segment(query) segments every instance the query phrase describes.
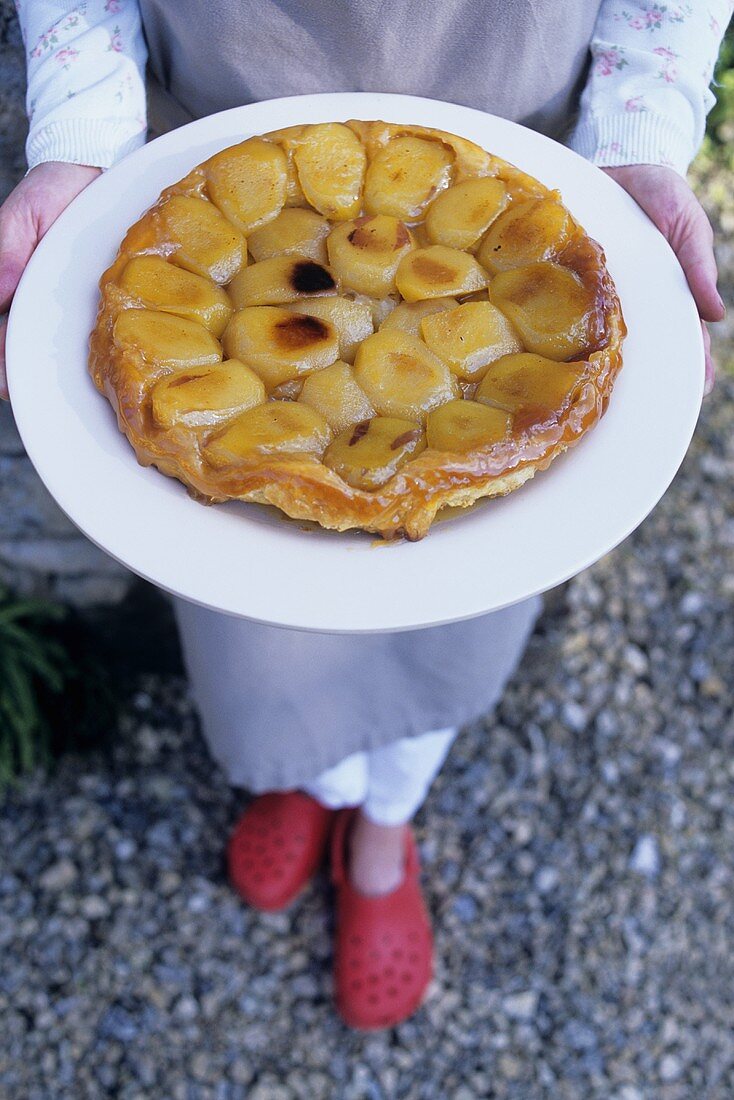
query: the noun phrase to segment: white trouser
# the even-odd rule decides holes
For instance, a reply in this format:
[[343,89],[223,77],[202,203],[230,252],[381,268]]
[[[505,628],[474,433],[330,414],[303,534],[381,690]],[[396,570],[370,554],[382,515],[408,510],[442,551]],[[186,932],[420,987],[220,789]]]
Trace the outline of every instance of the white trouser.
[[303,789],[322,804],[334,809],[359,805],[364,813],[374,823],[382,825],[398,825],[409,821],[423,802],[434,779],[438,773],[458,731],[450,728],[398,740],[380,748],[353,753],[306,784]]

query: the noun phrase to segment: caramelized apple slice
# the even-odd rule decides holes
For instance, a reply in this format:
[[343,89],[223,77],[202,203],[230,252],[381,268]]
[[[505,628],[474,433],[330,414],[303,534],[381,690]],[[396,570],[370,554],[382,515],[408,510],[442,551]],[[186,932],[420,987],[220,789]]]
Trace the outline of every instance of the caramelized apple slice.
[[397,271],[396,280],[397,288],[405,300],[410,302],[425,299],[468,294],[486,287],[488,280],[486,273],[472,256],[462,251],[435,244],[425,249],[418,249],[408,253],[401,261]]
[[339,341],[339,357],[349,363],[353,363],[358,345],[374,331],[370,305],[365,302],[336,296],[302,300],[292,308],[300,312],[327,321],[333,325],[337,332]]
[[522,351],[523,347],[507,318],[489,301],[477,301],[462,304],[453,309],[426,316],[421,320],[421,333],[427,345],[448,364],[451,369],[459,378],[469,381],[475,381],[482,377],[489,363],[509,353]]
[[327,423],[319,413],[308,405],[287,401],[268,401],[244,412],[207,442],[204,453],[209,462],[218,467],[236,464],[243,459],[251,459],[257,455],[322,454],[332,435]]
[[450,187],[439,195],[431,204],[426,214],[425,225],[431,242],[453,248],[471,249],[507,205],[509,198],[506,187],[501,181],[494,178],[483,177],[467,179]]
[[246,234],[273,220],[280,212],[286,200],[286,156],[279,146],[259,138],[251,138],[214,155],[205,165],[208,194],[226,217],[239,229]]
[[464,453],[492,445],[506,437],[511,427],[512,417],[508,412],[469,400],[460,399],[451,401],[428,414],[426,429],[428,446],[434,450]]
[[222,352],[219,342],[201,325],[193,321],[167,313],[145,309],[125,309],[118,314],[113,327],[113,339],[118,346],[132,349],[140,354],[146,362],[162,367],[176,369],[212,365],[222,361]]
[[387,316],[380,326],[380,331],[392,329],[399,329],[417,337],[421,337],[421,323],[424,317],[452,309],[459,305],[455,298],[446,297],[412,302],[401,302]]
[[336,227],[329,236],[327,243],[330,265],[340,281],[358,293],[377,298],[381,298],[395,291],[395,275],[400,261],[412,247],[411,235],[406,226],[396,218],[385,215],[375,215],[362,217]]
[[329,323],[318,318],[277,307],[257,306],[245,308],[233,316],[223,336],[224,349],[229,357],[239,359],[254,369],[263,380],[269,391],[285,382],[328,366],[337,359],[339,347],[336,329]]
[[586,364],[582,362],[565,364],[532,353],[520,353],[506,356],[498,360],[490,366],[475,393],[476,401],[513,413],[520,414],[521,419],[529,423],[538,420],[546,420],[549,416],[558,412],[566,405],[572,393],[584,375]]
[[477,251],[479,262],[492,274],[526,264],[551,258],[567,243],[572,227],[570,216],[561,203],[549,198],[530,200],[512,205],[494,221]]
[[154,417],[158,423],[167,428],[183,425],[189,427],[214,426],[266,400],[265,386],[255,372],[237,360],[231,359],[213,367],[199,367],[169,375],[157,382],[152,391],[152,405]]
[[339,123],[324,123],[307,127],[295,148],[294,158],[300,183],[307,201],[320,213],[327,217],[338,220],[346,220],[355,216],[360,209],[366,161],[365,149],[351,129]]
[[579,356],[589,343],[592,314],[595,303],[595,295],[574,272],[553,262],[547,261],[519,267],[496,275],[491,282],[490,298],[511,320],[527,350],[560,361]]
[[212,202],[186,195],[172,195],[159,207],[159,216],[166,242],[174,247],[169,259],[178,266],[197,274],[209,278],[219,284],[227,284],[247,261],[247,243],[244,237],[219,210]]
[[307,257],[298,255],[286,255],[268,258],[243,269],[228,286],[228,293],[236,308],[261,305],[278,305],[317,295],[336,293],[336,282],[327,268]]
[[140,255],[129,260],[120,278],[120,286],[144,305],[153,309],[187,318],[202,325],[217,337],[221,335],[232,313],[232,306],[226,293],[207,279],[178,267],[155,255]]
[[262,261],[275,256],[298,254],[309,258],[324,266],[327,262],[326,239],[332,228],[327,220],[312,210],[293,208],[286,208],[271,222],[250,234],[248,241],[249,249],[256,261]]
[[411,220],[419,217],[424,208],[437,193],[449,184],[453,155],[448,147],[439,142],[408,135],[392,139],[375,154],[366,172],[364,192],[364,206],[367,213],[390,215],[401,220]]
[[369,337],[360,346],[355,357],[355,378],[379,414],[390,417],[394,416],[422,421],[428,411],[460,394],[458,383],[445,364],[432,353],[423,342],[407,333],[396,329],[380,331]]
[[304,402],[317,410],[324,418],[335,432],[340,432],[349,425],[373,416],[375,412],[366,395],[357,383],[351,366],[340,360],[306,378],[298,400]]
[[349,484],[358,489],[373,490],[383,485],[413,456],[425,448],[424,434],[420,425],[413,421],[399,418],[377,416],[349,426],[336,437],[327,449],[323,459],[324,463]]

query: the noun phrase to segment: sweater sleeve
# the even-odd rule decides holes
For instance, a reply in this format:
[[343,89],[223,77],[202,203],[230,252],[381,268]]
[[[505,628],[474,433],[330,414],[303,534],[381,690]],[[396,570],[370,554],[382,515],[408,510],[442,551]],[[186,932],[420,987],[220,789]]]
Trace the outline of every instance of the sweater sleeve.
[[75,4],[36,0],[15,0],[25,48],[28,78],[26,105],[30,123],[26,152],[29,168],[47,160],[77,163],[107,168],[145,141],[146,121],[144,70],[147,55],[137,0],[84,0]]
[[591,69],[581,101],[579,118],[569,140],[570,147],[600,167],[640,163],[667,165],[684,175],[704,137],[706,115],[716,101],[709,88],[720,45],[734,6],[730,0],[696,0],[690,3],[659,3],[648,0],[602,0],[591,43]]

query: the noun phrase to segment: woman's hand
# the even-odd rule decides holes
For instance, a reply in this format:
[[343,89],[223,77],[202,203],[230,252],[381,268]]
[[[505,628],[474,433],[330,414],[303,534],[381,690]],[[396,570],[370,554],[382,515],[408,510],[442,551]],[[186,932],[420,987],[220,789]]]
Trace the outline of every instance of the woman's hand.
[[[0,314],[7,312],[23,271],[39,241],[60,214],[78,193],[100,173],[100,168],[57,162],[37,164],[17,185],[0,208]],[[0,398],[9,399],[5,369],[5,342],[6,322],[4,318],[0,322]]]
[[686,181],[672,168],[653,165],[629,165],[620,167],[608,167],[603,169],[632,196],[666,238],[676,254],[687,280],[698,309],[703,328],[706,369],[706,393],[710,393],[714,382],[714,368],[710,351],[710,340],[705,322],[720,321],[726,310],[717,290],[717,268],[713,248],[713,232],[706,214]]

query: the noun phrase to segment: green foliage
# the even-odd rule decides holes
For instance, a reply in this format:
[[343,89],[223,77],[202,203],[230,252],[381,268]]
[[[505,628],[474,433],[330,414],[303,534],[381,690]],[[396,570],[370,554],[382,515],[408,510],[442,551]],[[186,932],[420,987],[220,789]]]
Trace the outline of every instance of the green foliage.
[[718,101],[708,116],[707,137],[712,144],[719,147],[730,146],[734,141],[734,22],[728,29],[723,41],[714,76],[713,90]]
[[9,782],[14,776],[49,760],[51,731],[47,718],[40,704],[38,689],[42,686],[48,694],[60,695],[71,670],[69,659],[59,641],[46,633],[48,626],[61,620],[64,615],[63,607],[38,601],[16,599],[0,589],[0,788]]
[[129,676],[123,674],[110,675],[115,662],[108,643],[109,629],[103,622],[95,626],[77,613],[58,604],[37,600],[20,599],[0,588],[0,790],[22,773],[39,766],[48,766],[62,751],[98,745],[116,728],[116,714],[129,686]]

